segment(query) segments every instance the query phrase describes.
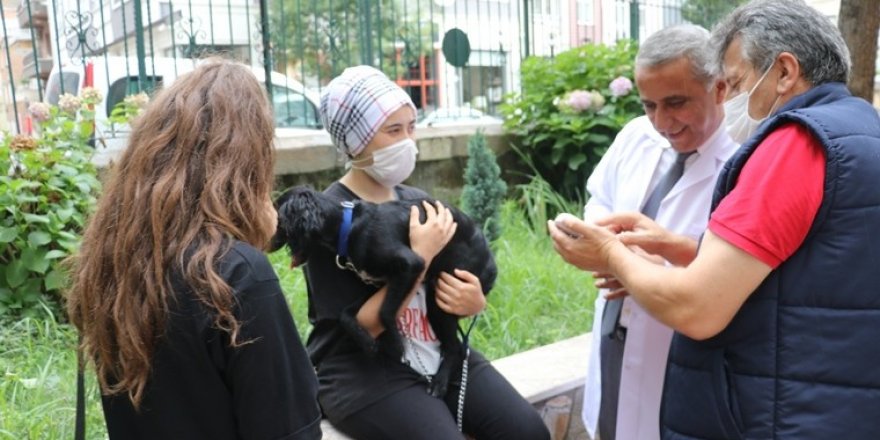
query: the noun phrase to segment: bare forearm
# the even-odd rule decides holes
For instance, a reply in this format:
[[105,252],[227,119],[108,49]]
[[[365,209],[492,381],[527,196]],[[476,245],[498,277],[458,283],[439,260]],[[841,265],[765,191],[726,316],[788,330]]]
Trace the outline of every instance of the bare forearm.
[[699,340],[714,336],[728,325],[748,297],[768,275],[773,268],[712,234],[708,231],[704,237],[699,256],[686,267],[671,267],[654,265],[638,257],[619,243],[608,249],[608,266],[639,304],[658,320],[686,336]]
[[692,298],[694,292],[689,292],[686,284],[682,282],[685,275],[685,268],[670,267],[654,263],[632,252],[623,245],[615,245],[608,250],[608,263],[611,271],[634,299],[650,314],[659,321],[675,330],[680,331],[691,321],[694,302]]
[[683,267],[688,265],[696,258],[698,246],[698,241],[686,236],[674,234],[663,256],[668,261],[674,265]]
[[[357,321],[373,338],[377,338],[386,329],[379,318],[379,312],[384,301],[387,295],[387,284],[370,297],[360,308],[356,316]],[[397,312],[398,317],[402,314],[406,307],[421,284],[424,276],[424,272],[419,277],[410,292],[404,300]]]

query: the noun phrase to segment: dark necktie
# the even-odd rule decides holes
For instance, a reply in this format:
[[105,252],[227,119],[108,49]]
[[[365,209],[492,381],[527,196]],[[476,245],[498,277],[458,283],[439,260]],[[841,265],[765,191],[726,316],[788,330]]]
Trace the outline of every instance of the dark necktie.
[[[685,162],[695,151],[685,153],[678,153],[675,161],[671,168],[663,175],[647,199],[641,211],[645,215],[654,219],[659,209],[659,207],[663,199],[675,185],[683,174]],[[619,320],[623,302],[623,298],[606,301],[601,328],[601,336],[610,336],[616,330]]]

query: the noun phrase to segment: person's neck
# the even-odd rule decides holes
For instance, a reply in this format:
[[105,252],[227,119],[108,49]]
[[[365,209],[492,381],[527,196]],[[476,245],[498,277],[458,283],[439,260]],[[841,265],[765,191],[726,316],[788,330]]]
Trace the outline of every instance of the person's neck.
[[388,188],[380,184],[367,174],[361,170],[352,168],[338,181],[343,184],[350,190],[363,200],[374,203],[381,203],[394,200],[396,199],[396,194],[393,188]]

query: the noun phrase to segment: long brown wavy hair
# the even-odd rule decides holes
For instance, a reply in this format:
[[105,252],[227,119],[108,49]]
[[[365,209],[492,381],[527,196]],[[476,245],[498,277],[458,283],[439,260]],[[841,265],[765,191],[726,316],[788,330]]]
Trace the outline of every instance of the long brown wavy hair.
[[268,210],[274,175],[273,118],[264,90],[248,67],[229,61],[211,58],[158,93],[143,113],[133,122],[129,143],[118,162],[112,166],[96,210],[86,227],[79,252],[70,260],[72,280],[66,304],[70,318],[82,334],[82,347],[87,359],[94,360],[103,394],[110,395],[127,392],[135,408],[139,407],[150,372],[152,356],[165,328],[170,302],[175,297],[170,284],[170,274],[180,273],[198,298],[214,313],[214,326],[229,333],[233,346],[243,343],[238,339],[240,326],[233,314],[234,300],[230,286],[217,274],[216,263],[235,238],[263,249],[274,232],[274,219]]

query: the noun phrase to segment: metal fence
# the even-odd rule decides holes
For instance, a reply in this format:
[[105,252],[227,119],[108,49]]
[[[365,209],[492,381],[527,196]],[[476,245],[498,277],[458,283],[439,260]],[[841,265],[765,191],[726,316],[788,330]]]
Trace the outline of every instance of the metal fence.
[[683,21],[681,0],[145,0],[3,0],[0,76],[0,130],[19,132],[31,130],[27,107],[36,100],[55,104],[63,93],[77,94],[84,86],[94,86],[103,92],[106,101],[97,109],[97,119],[106,118],[125,95],[152,90],[193,68],[197,58],[217,53],[249,64],[266,85],[274,106],[278,128],[318,128],[317,101],[320,88],[347,66],[369,64],[378,67],[409,92],[423,117],[496,115],[503,95],[519,89],[519,67],[522,59],[529,56],[548,56],[588,42],[611,43],[621,38],[641,38],[660,28]]

